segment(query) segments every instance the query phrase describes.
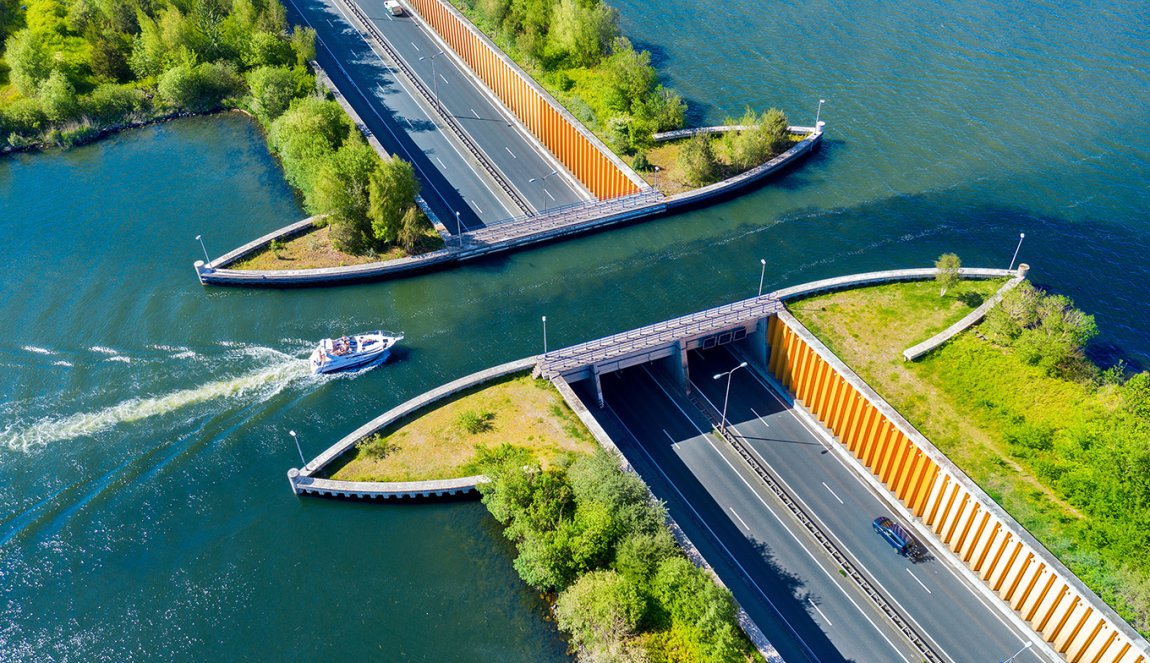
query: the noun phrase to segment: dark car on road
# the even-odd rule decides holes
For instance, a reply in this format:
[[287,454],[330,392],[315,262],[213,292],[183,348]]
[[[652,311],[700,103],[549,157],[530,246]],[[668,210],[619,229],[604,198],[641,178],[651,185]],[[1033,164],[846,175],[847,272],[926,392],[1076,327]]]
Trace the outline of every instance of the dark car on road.
[[873,529],[901,555],[915,562],[922,560],[925,556],[926,551],[906,528],[888,516],[881,516],[873,520]]

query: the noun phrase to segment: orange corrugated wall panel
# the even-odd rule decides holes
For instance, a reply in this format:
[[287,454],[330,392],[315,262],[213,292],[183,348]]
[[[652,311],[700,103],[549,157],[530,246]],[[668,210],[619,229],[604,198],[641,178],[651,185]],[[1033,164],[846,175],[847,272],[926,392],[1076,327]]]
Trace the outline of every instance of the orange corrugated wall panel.
[[542,143],[598,198],[605,199],[639,192],[639,187],[586,137],[555,109],[518,74],[501,59],[439,0],[410,0],[411,6],[452,48]]

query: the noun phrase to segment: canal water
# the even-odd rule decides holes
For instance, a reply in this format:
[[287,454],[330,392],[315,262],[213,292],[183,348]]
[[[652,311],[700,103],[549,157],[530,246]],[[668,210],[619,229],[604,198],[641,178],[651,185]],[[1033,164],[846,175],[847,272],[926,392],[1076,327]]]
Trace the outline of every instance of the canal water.
[[[754,294],[765,258],[767,289],[858,271],[929,265],[942,251],[956,251],[967,265],[1006,267],[1019,237],[1035,280],[1067,294],[1096,316],[1103,331],[1096,355],[1145,363],[1150,354],[1143,293],[1149,280],[1150,182],[1150,8],[1140,3],[1057,4],[1019,1],[898,7],[853,0],[779,5],[619,2],[626,33],[652,52],[662,72],[690,101],[692,123],[714,123],[752,107],[780,106],[796,124],[812,123],[820,97],[829,137],[823,151],[796,171],[752,194],[719,206],[401,281],[331,289],[291,291],[208,290],[198,286],[190,263],[202,256],[198,233],[212,256],[303,215],[254,126],[238,115],[184,120],[126,133],[85,148],[0,160],[0,307],[5,335],[0,344],[0,660],[258,659],[285,660],[557,660],[566,650],[539,599],[516,579],[509,546],[480,504],[464,502],[412,506],[295,499],[284,473],[301,462],[287,431],[294,430],[309,457],[380,412],[441,382],[542,349],[541,315],[547,315],[550,347],[569,344]],[[384,367],[356,377],[312,378],[302,361],[315,338],[380,326],[407,333],[403,351]]]

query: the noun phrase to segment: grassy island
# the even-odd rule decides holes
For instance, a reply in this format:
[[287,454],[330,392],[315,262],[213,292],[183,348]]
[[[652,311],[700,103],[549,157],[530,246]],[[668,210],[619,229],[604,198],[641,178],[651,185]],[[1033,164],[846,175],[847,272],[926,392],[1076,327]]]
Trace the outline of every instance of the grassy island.
[[333,479],[355,481],[411,481],[460,477],[478,473],[476,465],[480,452],[507,443],[530,452],[533,461],[548,469],[568,455],[588,455],[597,448],[596,443],[549,382],[521,375],[467,390],[394,429],[374,435],[359,443],[354,451],[331,475]]
[[912,283],[878,286],[830,294],[790,303],[789,307],[801,321],[1031,533],[1144,636],[1150,631],[1150,480],[1150,374],[1129,375],[1121,365],[1102,371],[1085,359],[1080,346],[1094,333],[1093,321],[1063,297],[1046,295],[1023,283],[983,322],[915,363],[903,362],[901,351],[941,331],[988,295],[996,284],[963,281],[941,298],[936,283]]

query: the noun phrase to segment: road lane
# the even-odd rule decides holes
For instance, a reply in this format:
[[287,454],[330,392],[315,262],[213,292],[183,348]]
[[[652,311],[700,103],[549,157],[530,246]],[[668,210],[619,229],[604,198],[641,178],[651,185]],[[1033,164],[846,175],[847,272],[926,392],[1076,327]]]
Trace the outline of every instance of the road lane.
[[419,77],[424,84],[438,96],[441,111],[454,116],[509,182],[536,211],[585,200],[588,196],[564,177],[549,177],[544,181],[530,182],[563,167],[548,154],[516,123],[511,121],[512,117],[493,97],[451,52],[438,57],[440,42],[411,15],[393,17],[384,8],[384,0],[359,0],[359,4],[392,46]]
[[[954,660],[998,660],[1016,651],[1029,636],[1010,623],[952,567],[936,558],[916,565],[902,557],[872,531],[870,522],[879,515],[893,515],[887,504],[802,423],[751,369],[733,373],[727,412],[729,427],[747,442],[757,456],[787,488],[828,535],[863,569],[925,637]],[[724,348],[692,352],[689,363],[695,385],[716,407],[722,407],[726,380],[713,380],[711,376],[731,369],[741,361]],[[1034,647],[1017,660],[1024,661],[1042,660]]]
[[688,404],[677,404],[646,368],[639,368],[603,376],[609,412],[626,431],[621,447],[699,547],[709,539],[715,552],[705,555],[714,563],[714,554],[734,560],[720,574],[742,604],[782,652],[786,643],[792,650],[787,660],[913,660],[913,649],[890,629],[852,584],[838,574],[830,558],[809,541],[802,530],[782,507],[770,508],[774,497],[763,498],[757,478],[731,451],[703,432],[711,428],[704,418]]

